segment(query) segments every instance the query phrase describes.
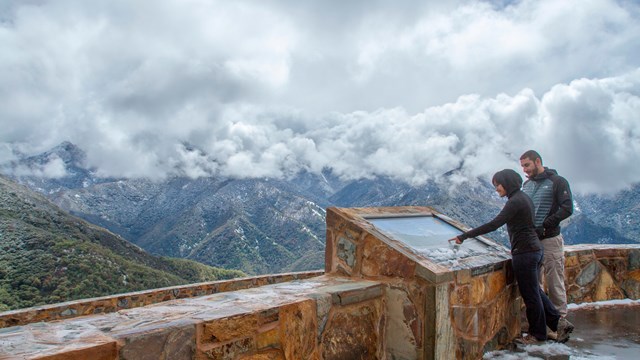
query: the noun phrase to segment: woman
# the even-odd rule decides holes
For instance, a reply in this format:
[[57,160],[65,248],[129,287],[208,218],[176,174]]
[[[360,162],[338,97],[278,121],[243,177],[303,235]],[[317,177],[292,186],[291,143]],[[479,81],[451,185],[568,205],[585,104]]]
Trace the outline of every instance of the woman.
[[543,247],[536,233],[533,221],[534,217],[534,208],[531,199],[521,190],[522,182],[521,176],[513,170],[506,169],[496,173],[492,180],[498,194],[502,197],[508,196],[508,200],[502,210],[494,219],[487,223],[462,234],[450,240],[455,240],[457,244],[461,244],[465,239],[474,237],[494,231],[506,223],[511,245],[512,263],[519,290],[526,307],[526,314],[529,325],[528,335],[516,341],[526,344],[532,344],[547,340],[547,325],[552,331],[557,332],[558,322],[560,317],[558,312],[539,286],[539,268],[542,263]]

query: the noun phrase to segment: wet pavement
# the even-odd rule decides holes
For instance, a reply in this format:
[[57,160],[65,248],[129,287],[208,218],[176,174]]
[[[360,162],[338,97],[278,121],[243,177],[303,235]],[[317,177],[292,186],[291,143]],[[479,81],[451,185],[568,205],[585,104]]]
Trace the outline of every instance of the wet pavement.
[[567,319],[575,325],[575,329],[567,343],[561,344],[550,342],[544,345],[536,345],[528,346],[511,351],[502,351],[485,354],[484,359],[508,360],[541,359],[549,359],[560,360],[569,359],[573,360],[618,359],[640,359],[640,305],[627,305],[625,306],[587,307],[570,310]]
[[567,317],[576,326],[568,345],[587,354],[595,354],[603,356],[611,356],[617,359],[640,359],[640,306],[618,306],[609,308],[591,309],[578,309],[571,311]]

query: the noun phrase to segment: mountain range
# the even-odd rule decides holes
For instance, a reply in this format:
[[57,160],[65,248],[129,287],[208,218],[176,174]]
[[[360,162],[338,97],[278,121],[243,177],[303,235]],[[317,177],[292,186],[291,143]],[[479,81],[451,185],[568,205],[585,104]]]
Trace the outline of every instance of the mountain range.
[[[476,226],[491,219],[505,203],[495,193],[491,184],[481,180],[452,186],[445,174],[438,182],[432,181],[420,186],[413,186],[404,182],[382,177],[367,179],[344,180],[327,171],[321,174],[301,173],[290,179],[259,178],[239,179],[220,177],[197,178],[175,177],[161,180],[104,178],[96,175],[97,171],[86,166],[84,152],[71,143],[65,142],[47,152],[34,156],[23,156],[19,160],[1,165],[0,171],[11,176],[17,181],[41,193],[63,209],[94,224],[104,227],[153,254],[194,260],[204,264],[258,274],[319,269],[324,265],[325,208],[329,206],[350,207],[419,205],[432,207],[445,214],[470,226]],[[575,195],[575,212],[563,229],[566,243],[636,243],[640,236],[640,224],[636,215],[640,202],[640,185],[610,197]],[[65,175],[60,177],[40,177],[35,170],[51,163],[52,158],[64,165]],[[507,243],[505,231],[501,229],[490,236],[503,243]]]

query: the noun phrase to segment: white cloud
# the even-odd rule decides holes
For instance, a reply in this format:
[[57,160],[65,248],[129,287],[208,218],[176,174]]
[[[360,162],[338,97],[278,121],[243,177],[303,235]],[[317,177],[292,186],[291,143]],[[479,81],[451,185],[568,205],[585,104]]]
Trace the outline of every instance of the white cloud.
[[67,175],[64,161],[57,156],[50,156],[44,164],[33,164],[29,166],[23,165],[5,168],[6,172],[10,173],[17,176],[31,176],[47,178],[61,178]]
[[1,145],[0,143],[0,163],[7,163],[17,159],[10,146],[6,143],[2,143]]
[[[468,1],[391,3],[383,1],[317,2],[262,1],[106,1],[7,1],[0,9],[0,81],[0,160],[11,160],[16,156],[8,149],[37,154],[67,139],[87,151],[87,161],[105,175],[162,177],[177,174],[195,177],[222,174],[232,176],[286,176],[303,169],[316,172],[328,168],[347,178],[387,175],[418,184],[461,166],[461,177],[487,176],[504,167],[517,167],[517,157],[528,148],[539,149],[548,165],[558,168],[578,191],[614,191],[640,181],[640,172],[630,165],[639,151],[638,106],[640,89],[640,7],[637,3],[611,0],[576,1],[526,0],[515,2]],[[60,174],[54,163],[43,175]]]
[[568,85],[557,85],[543,98],[544,112],[547,117],[541,136],[544,140],[549,156],[568,173],[572,174],[572,182],[576,188],[586,191],[616,191],[630,184],[640,182],[640,170],[633,166],[640,151],[640,123],[637,116],[640,112],[640,69],[623,77],[601,80],[579,79]]

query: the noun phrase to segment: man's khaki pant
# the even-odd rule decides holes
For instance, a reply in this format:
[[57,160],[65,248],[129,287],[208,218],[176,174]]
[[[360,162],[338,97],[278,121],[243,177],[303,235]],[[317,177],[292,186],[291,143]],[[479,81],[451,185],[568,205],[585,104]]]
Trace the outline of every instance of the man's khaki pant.
[[567,316],[567,300],[564,279],[564,267],[565,263],[564,250],[564,244],[562,235],[541,240],[544,247],[544,253],[543,266],[541,270],[540,283],[541,287],[545,289],[544,285],[546,282],[546,291],[551,301],[559,313],[561,317]]

